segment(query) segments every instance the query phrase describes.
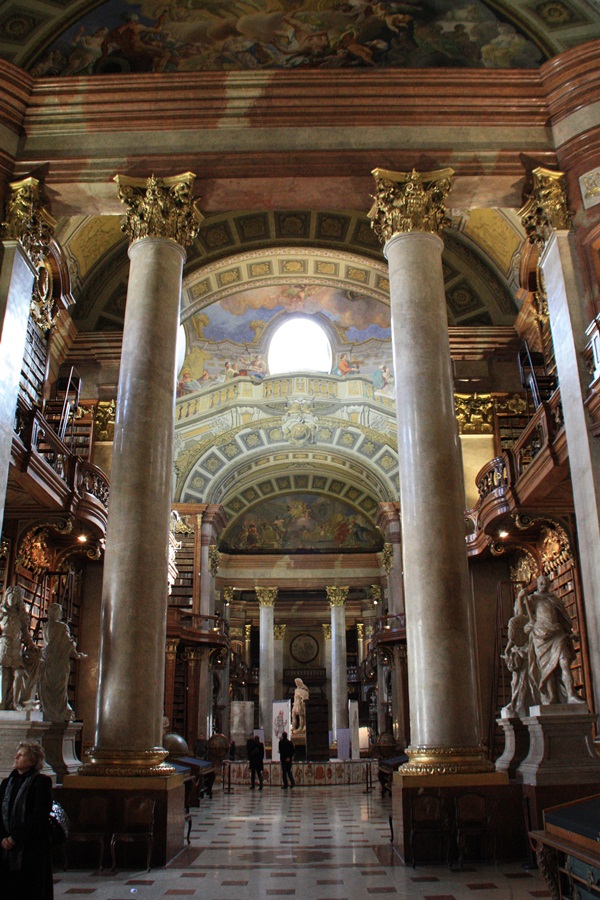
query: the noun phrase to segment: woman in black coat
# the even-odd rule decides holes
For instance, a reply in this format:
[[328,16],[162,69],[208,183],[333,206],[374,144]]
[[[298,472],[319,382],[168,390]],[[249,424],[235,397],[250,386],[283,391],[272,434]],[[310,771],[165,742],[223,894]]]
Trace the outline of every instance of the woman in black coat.
[[53,896],[52,865],[49,826],[49,816],[52,805],[52,780],[40,772],[44,762],[44,749],[35,741],[23,741],[18,746],[15,758],[15,768],[0,786],[0,845],[1,849],[0,872],[1,895],[4,900],[50,900]]

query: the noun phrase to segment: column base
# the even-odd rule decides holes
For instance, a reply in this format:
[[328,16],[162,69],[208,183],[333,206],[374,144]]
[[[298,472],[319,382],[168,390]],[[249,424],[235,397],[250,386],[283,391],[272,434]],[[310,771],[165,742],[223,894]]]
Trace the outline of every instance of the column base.
[[[182,850],[184,845],[184,774],[160,777],[95,777],[76,775],[68,775],[64,777],[62,786],[56,789],[55,797],[64,807],[69,817],[72,828],[77,829],[82,809],[94,798],[102,798],[105,812],[102,821],[98,821],[96,830],[104,835],[104,867],[111,866],[110,845],[113,832],[128,831],[128,824],[125,819],[125,801],[129,798],[150,797],[155,803],[151,867],[164,866]],[[146,847],[142,841],[129,844],[118,843],[117,849],[116,867],[146,868]],[[70,865],[94,866],[98,864],[98,844],[77,844],[69,845]]]
[[162,777],[175,774],[175,768],[164,761],[169,754],[162,746],[139,751],[112,750],[93,747],[85,753],[88,760],[78,770],[79,776],[140,777]]
[[410,760],[399,769],[402,775],[426,776],[431,775],[467,775],[481,773],[495,772],[494,764],[487,757],[482,747],[408,747],[406,752]]

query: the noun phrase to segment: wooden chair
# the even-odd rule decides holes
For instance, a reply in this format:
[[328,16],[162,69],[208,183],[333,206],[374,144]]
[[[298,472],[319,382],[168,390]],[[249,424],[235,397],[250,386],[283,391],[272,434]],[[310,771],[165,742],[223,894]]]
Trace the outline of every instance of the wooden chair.
[[[73,843],[97,843],[99,852],[99,870],[103,869],[105,843],[104,842],[105,833],[104,828],[108,818],[108,799],[97,796],[91,796],[81,803],[75,825],[71,824],[67,847]],[[65,870],[68,857],[68,852],[65,852]]]
[[458,862],[461,867],[468,848],[473,849],[473,845],[477,845],[480,853],[479,858],[485,860],[491,855],[492,859],[496,864],[496,830],[490,826],[490,814],[488,809],[486,796],[474,792],[470,792],[455,797],[455,818],[456,840],[458,851]]
[[118,842],[132,843],[141,841],[145,841],[147,845],[147,871],[150,871],[150,867],[153,843],[153,833],[155,801],[149,798],[140,797],[126,798],[123,805],[124,815],[124,830],[112,833],[110,847],[112,868],[113,872],[116,868],[115,849]]
[[413,869],[416,865],[417,857],[416,845],[418,840],[423,839],[429,850],[432,845],[438,845],[440,859],[448,863],[450,851],[451,833],[447,814],[442,799],[434,794],[424,793],[410,798],[410,832],[409,839],[411,858]]

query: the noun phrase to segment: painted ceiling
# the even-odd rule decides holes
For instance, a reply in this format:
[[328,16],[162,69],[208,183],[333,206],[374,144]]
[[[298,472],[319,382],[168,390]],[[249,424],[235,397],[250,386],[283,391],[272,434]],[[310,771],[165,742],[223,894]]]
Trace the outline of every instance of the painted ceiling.
[[444,0],[247,0],[171,0],[167,5],[150,0],[109,0],[103,3],[62,0],[6,0],[0,3],[0,55],[40,77],[140,72],[261,70],[283,68],[290,70],[388,67],[451,67],[490,68],[535,67],[558,52],[600,35],[600,9],[597,0],[507,0],[495,2]]

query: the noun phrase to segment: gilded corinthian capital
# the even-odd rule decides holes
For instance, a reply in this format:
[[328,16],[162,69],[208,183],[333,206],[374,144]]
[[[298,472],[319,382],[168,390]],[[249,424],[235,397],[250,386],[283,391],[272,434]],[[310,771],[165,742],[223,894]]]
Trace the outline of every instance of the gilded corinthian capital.
[[20,181],[9,183],[10,192],[6,206],[5,220],[2,225],[4,239],[18,241],[35,267],[42,265],[57,223],[44,208],[38,179],[30,177]]
[[119,198],[128,208],[122,229],[132,241],[148,237],[157,237],[168,238],[185,247],[191,243],[197,235],[203,217],[197,208],[193,198],[194,174],[189,172],[161,180],[153,175],[147,179],[131,178],[118,174],[114,179],[119,187]]
[[443,228],[450,224],[444,202],[452,187],[453,170],[449,168],[422,174],[413,169],[411,173],[394,172],[375,168],[372,173],[376,180],[376,192],[373,196],[374,202],[368,214],[373,229],[382,243],[386,243],[393,235],[414,232],[429,232],[440,234]]
[[349,590],[348,586],[339,587],[337,586],[327,586],[326,589],[327,596],[330,606],[344,606],[347,600]]
[[273,607],[278,593],[278,587],[256,587],[255,589],[258,601],[260,607]]
[[533,189],[518,214],[530,242],[543,247],[554,230],[569,230],[571,225],[564,173],[539,167],[533,170]]

